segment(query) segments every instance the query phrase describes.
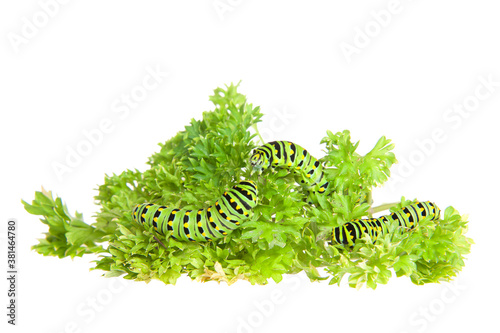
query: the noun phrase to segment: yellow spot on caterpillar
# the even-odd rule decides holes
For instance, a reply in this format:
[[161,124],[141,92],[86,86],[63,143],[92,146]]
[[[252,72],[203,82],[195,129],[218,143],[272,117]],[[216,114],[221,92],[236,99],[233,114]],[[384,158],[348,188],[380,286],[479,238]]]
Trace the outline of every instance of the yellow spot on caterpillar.
[[224,196],[228,195],[227,194],[227,190],[225,193],[224,191]]
[[145,218],[145,214],[144,213],[141,215],[144,219]]
[[202,227],[202,223],[200,222],[197,223],[198,227]]
[[231,198],[230,200],[230,204],[231,203],[235,202],[235,200]]
[[210,222],[214,222],[213,218],[211,216],[209,220]]
[[217,230],[221,230],[220,229],[217,225],[215,229]]
[[247,191],[247,195],[251,195],[250,191]]
[[173,221],[169,221],[168,224],[170,226],[174,225],[173,224]]
[[148,209],[152,206],[150,205],[148,205],[144,208]]
[[201,209],[199,212],[198,210],[198,215],[201,215],[202,213]]
[[185,235],[189,238],[191,238],[191,235],[189,234]]
[[223,211],[222,208],[221,210],[220,208],[219,213],[221,213],[222,215]]
[[158,211],[162,211],[164,208],[159,208]]
[[237,211],[238,210],[241,208],[238,204],[236,207]]
[[220,202],[216,201],[215,205],[219,205],[219,203]]
[[313,165],[312,168],[313,170],[316,169],[316,166]]
[[208,212],[211,211],[211,207],[210,206],[207,210]]
[[307,174],[306,177],[309,178],[312,176],[309,174]]
[[319,192],[323,192],[326,190],[323,188],[321,188],[320,187]]
[[244,215],[248,215],[248,212],[244,212]]
[[186,223],[188,222],[184,223],[184,228],[188,228],[188,223]]
[[204,232],[203,231],[202,236],[206,237],[206,233]]
[[154,217],[153,221],[156,222],[157,222],[158,218],[156,217]]
[[240,222],[237,222],[234,224],[239,225],[240,225]]
[[298,166],[296,168],[297,170],[301,170],[299,169],[302,167]]
[[191,213],[189,212],[185,212],[185,215],[189,215]]
[[176,214],[176,211],[172,211],[172,214]]
[[277,160],[276,158],[273,163],[276,164],[280,163],[279,162],[278,158]]
[[290,161],[287,165],[290,167],[292,164]]
[[227,232],[223,232],[223,235],[227,235]]
[[277,152],[279,151],[275,149],[275,154],[279,153]]
[[231,220],[230,217],[226,217],[226,219],[230,221]]
[[135,210],[134,215],[137,216],[137,211],[136,212]]
[[292,150],[291,149],[289,154],[292,155],[294,154],[294,151]]

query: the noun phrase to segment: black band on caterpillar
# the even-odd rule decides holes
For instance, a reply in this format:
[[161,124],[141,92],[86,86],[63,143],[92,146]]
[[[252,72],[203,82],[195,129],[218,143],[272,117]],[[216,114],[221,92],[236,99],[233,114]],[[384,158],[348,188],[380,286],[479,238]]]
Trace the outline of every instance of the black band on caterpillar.
[[438,220],[440,215],[440,210],[434,203],[428,202],[417,202],[411,205],[406,206],[399,210],[391,214],[382,216],[378,218],[366,219],[356,219],[333,229],[332,238],[337,242],[343,244],[353,244],[355,240],[363,236],[364,233],[368,233],[371,239],[375,240],[378,236],[387,232],[387,221],[396,221],[405,228],[411,229],[415,228],[419,221],[420,221],[429,215],[432,220]]
[[140,224],[152,225],[155,231],[164,235],[169,231],[173,231],[172,237],[179,240],[194,241],[209,241],[223,237],[239,227],[240,224],[249,217],[250,210],[256,206],[258,193],[257,188],[254,182],[250,180],[245,180],[234,186],[230,191],[226,191],[214,204],[206,209],[191,210],[168,207],[149,203],[138,205],[133,210],[133,217]]
[[303,147],[288,141],[274,141],[265,144],[255,149],[252,153],[250,161],[253,168],[253,172],[257,171],[260,173],[269,168],[283,167],[288,168],[298,175],[298,182],[310,191],[309,200],[311,202],[315,192],[322,193],[326,192],[329,184],[325,178],[322,165],[319,161],[308,153]]

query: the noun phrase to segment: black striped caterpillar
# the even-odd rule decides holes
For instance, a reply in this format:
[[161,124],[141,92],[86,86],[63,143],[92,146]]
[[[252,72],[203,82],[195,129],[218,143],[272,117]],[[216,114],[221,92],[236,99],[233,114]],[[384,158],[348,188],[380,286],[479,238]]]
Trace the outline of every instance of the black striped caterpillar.
[[[258,190],[255,183],[250,180],[245,180],[234,186],[230,191],[226,191],[214,204],[206,209],[191,210],[167,207],[149,203],[136,206],[133,211],[133,217],[140,224],[152,225],[156,233],[163,234],[172,231],[172,236],[178,240],[201,241],[208,241],[224,237],[238,227],[245,220],[249,217],[250,210],[257,205]],[[299,145],[286,141],[273,141],[256,148],[252,153],[250,160],[254,172],[262,173],[265,169],[282,167],[291,169],[296,175],[297,181],[309,191],[308,201],[312,203],[316,193],[326,193],[329,184],[324,177],[323,167],[320,162]],[[429,216],[432,220],[439,219],[440,209],[432,202],[416,202],[388,215],[377,218],[352,220],[332,230],[332,239],[341,244],[352,244],[366,233],[374,240],[379,236],[387,232],[387,221],[397,221],[401,227],[412,230],[423,218]]]
[[308,201],[311,203],[317,201],[314,199],[315,193],[326,193],[329,184],[324,177],[323,167],[318,160],[309,154],[307,150],[300,146],[291,142],[285,141],[274,141],[265,144],[255,149],[252,153],[250,161],[253,168],[252,172],[257,172],[261,173],[265,170],[269,168],[285,167],[290,169],[297,174],[296,180],[309,191],[309,196]]
[[138,205],[133,209],[133,218],[140,224],[152,225],[154,229],[157,233],[165,235],[168,231],[172,231],[172,237],[179,240],[194,241],[209,241],[224,237],[238,227],[245,220],[249,218],[250,210],[257,205],[258,190],[254,182],[250,180],[245,180],[234,186],[231,190],[227,191],[212,205],[206,209],[190,210],[182,208],[169,208],[165,206],[149,203]]
[[378,218],[364,219],[356,219],[335,228],[332,233],[332,238],[337,242],[343,244],[348,244],[352,245],[356,239],[362,237],[364,233],[368,233],[371,239],[375,240],[378,236],[387,232],[387,222],[392,221],[398,222],[400,226],[411,230],[423,219],[429,216],[433,220],[439,219],[440,214],[440,210],[434,203],[428,202],[419,202],[406,206],[399,210],[394,212],[391,214],[382,216]]

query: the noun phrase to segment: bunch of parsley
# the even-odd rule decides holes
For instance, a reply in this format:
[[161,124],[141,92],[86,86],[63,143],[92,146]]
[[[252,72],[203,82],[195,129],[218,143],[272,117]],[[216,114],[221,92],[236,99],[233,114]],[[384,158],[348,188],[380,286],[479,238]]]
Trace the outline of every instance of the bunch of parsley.
[[[368,237],[358,240],[352,247],[331,243],[331,229],[352,219],[364,217],[387,207],[371,208],[371,188],[385,182],[390,174],[389,169],[396,161],[390,141],[383,136],[368,154],[361,156],[356,151],[358,144],[351,141],[349,130],[334,134],[330,130],[320,143],[325,144],[326,154],[321,160],[333,191],[327,195],[318,196],[316,205],[305,204],[307,196],[287,168],[252,176],[248,162],[251,150],[257,146],[253,141],[258,134],[257,125],[262,116],[259,108],[248,103],[245,96],[237,92],[237,86],[231,85],[225,89],[217,88],[209,99],[216,105],[213,111],[203,113],[203,120],[194,120],[175,136],[160,146],[160,151],[149,158],[147,172],[128,170],[118,175],[107,175],[96,196],[100,209],[93,224],[84,223],[81,213],[71,215],[61,199],[44,190],[36,193],[32,204],[22,201],[28,213],[42,216],[41,221],[50,227],[45,237],[32,247],[40,254],[62,257],[73,257],[91,253],[100,255],[93,268],[105,271],[105,275],[147,282],[154,278],[173,285],[182,274],[201,281],[224,281],[230,284],[242,278],[253,284],[266,284],[270,278],[279,283],[284,274],[294,274],[304,270],[311,281],[329,279],[329,284],[338,283],[347,274],[350,287],[365,285],[374,289],[378,283],[386,283],[392,275],[410,277],[415,284],[448,280],[457,274],[464,264],[464,255],[469,253],[472,240],[464,236],[467,222],[453,207],[446,208],[442,221],[423,220],[413,232],[402,232],[397,225],[389,225],[390,232],[373,242]],[[242,178],[257,181],[260,198],[251,218],[223,239],[207,243],[181,242],[170,237],[157,235],[149,228],[145,229],[134,222],[130,211],[136,204],[147,202],[192,209],[205,207]],[[404,198],[394,206],[393,210],[412,203]]]

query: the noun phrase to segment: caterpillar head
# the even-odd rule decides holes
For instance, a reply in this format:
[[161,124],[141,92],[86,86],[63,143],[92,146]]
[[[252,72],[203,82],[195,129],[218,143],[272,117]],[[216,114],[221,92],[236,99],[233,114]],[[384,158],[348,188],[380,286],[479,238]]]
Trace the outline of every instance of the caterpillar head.
[[266,154],[260,150],[256,149],[257,150],[254,150],[250,159],[250,163],[252,167],[252,169],[251,173],[257,172],[260,174],[264,170],[268,168],[270,164],[270,162]]
[[431,214],[433,219],[439,219],[440,217],[441,210],[440,209],[436,204],[428,201],[429,202],[427,202],[432,209]]

